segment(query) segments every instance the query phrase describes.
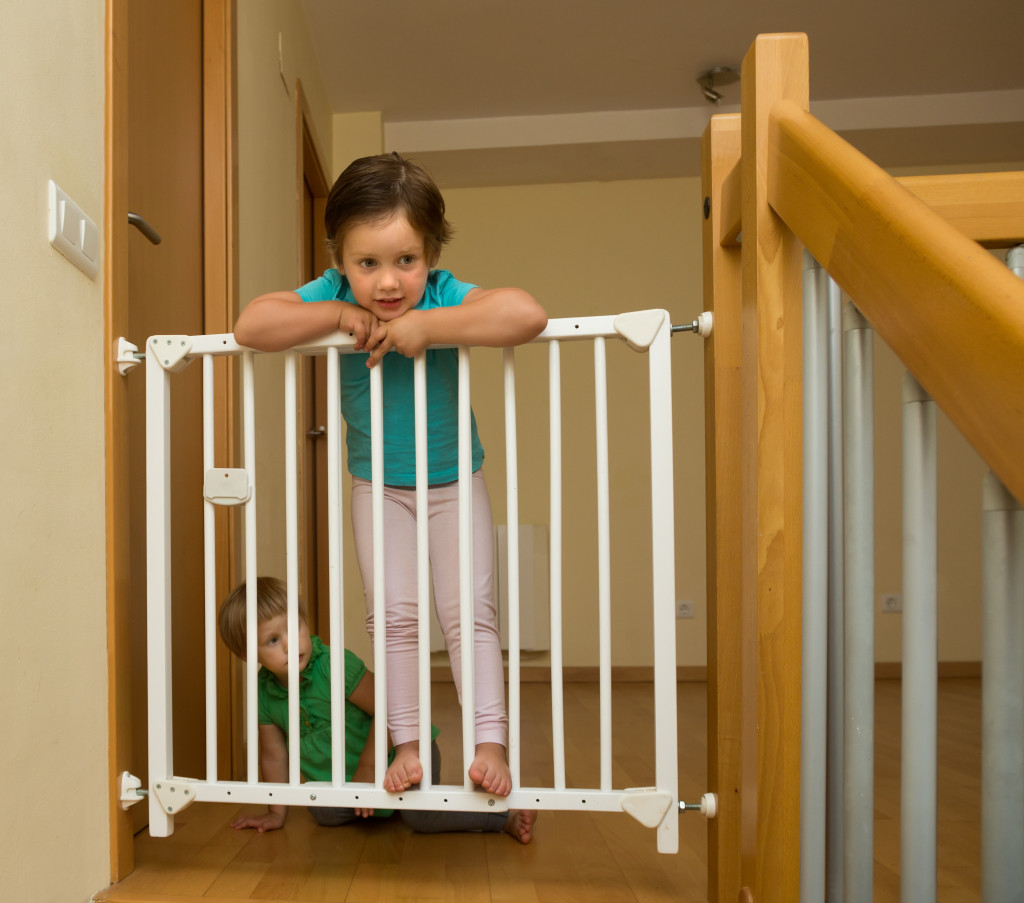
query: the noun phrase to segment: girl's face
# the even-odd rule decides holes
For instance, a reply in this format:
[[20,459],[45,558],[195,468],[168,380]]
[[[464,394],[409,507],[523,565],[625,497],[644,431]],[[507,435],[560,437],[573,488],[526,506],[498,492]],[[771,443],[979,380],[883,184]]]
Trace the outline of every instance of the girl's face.
[[299,657],[299,672],[303,670],[309,662],[311,651],[311,640],[308,626],[300,618],[298,639],[290,644],[287,626],[287,615],[283,613],[259,622],[257,633],[257,661],[273,673],[281,683],[287,685],[288,679],[288,660],[290,647]]
[[404,212],[398,212],[388,220],[354,226],[344,235],[338,268],[348,279],[357,303],[382,321],[393,320],[418,304],[423,296],[430,269],[437,261],[426,258],[424,237],[410,225]]

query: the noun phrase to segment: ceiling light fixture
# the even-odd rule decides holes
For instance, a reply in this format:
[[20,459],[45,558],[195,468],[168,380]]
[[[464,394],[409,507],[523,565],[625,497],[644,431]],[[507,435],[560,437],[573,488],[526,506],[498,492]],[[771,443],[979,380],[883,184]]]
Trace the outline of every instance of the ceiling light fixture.
[[704,96],[710,103],[717,104],[721,101],[723,95],[716,88],[739,81],[740,75],[736,68],[728,66],[715,66],[700,74],[697,80]]

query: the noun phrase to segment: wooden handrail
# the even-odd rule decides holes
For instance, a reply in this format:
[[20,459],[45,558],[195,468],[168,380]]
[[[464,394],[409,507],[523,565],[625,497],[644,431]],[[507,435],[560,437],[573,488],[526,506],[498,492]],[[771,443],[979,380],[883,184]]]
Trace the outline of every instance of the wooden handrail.
[[[1003,248],[1024,242],[1024,172],[983,173],[897,177],[896,181],[922,200],[965,236],[987,248]],[[720,224],[719,242],[724,247],[739,246],[738,236],[741,230],[741,210],[740,163],[738,162],[722,182],[719,216]]]
[[878,332],[1017,498],[1024,499],[1024,300],[1024,283],[917,197],[797,104],[784,100],[774,105],[769,118],[768,200],[772,207],[853,300]]
[[1024,172],[996,172],[992,173],[960,174],[901,177],[897,181],[933,209],[960,232],[985,247],[1001,249],[1024,241]]

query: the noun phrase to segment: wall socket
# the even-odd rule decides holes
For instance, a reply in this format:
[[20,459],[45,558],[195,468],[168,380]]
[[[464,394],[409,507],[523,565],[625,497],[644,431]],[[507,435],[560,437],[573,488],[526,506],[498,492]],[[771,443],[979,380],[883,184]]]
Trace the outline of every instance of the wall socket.
[[676,600],[676,615],[677,619],[692,619],[695,617],[694,604],[691,600]]
[[901,613],[903,610],[903,602],[901,594],[893,593],[885,593],[880,595],[881,609],[882,613]]

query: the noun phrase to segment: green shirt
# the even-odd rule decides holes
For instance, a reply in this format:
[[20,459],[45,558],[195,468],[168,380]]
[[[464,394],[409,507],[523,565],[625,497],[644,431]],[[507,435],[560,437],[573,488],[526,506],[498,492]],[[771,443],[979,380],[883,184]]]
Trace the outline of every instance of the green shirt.
[[[331,687],[331,658],[328,649],[317,636],[311,636],[312,650],[309,662],[299,675],[300,769],[306,780],[328,782],[332,780]],[[369,736],[373,717],[348,699],[368,669],[358,656],[346,648],[344,652],[345,736],[345,780],[351,780]],[[288,690],[269,669],[261,668],[258,674],[258,723],[277,725],[288,736],[289,727],[288,708]]]
[[[332,781],[331,690],[331,657],[328,649],[315,634],[311,639],[312,650],[309,662],[299,675],[300,771],[307,781],[328,782]],[[344,649],[345,737],[345,779],[351,781],[372,729],[373,717],[348,699],[368,670],[362,660],[350,650]],[[269,669],[261,668],[257,675],[258,723],[275,725],[283,731],[287,740],[289,731],[288,704],[288,690]],[[374,816],[385,817],[392,814],[392,809],[375,809]],[[432,738],[436,739],[439,730],[432,724]],[[387,758],[390,763],[393,750]]]

